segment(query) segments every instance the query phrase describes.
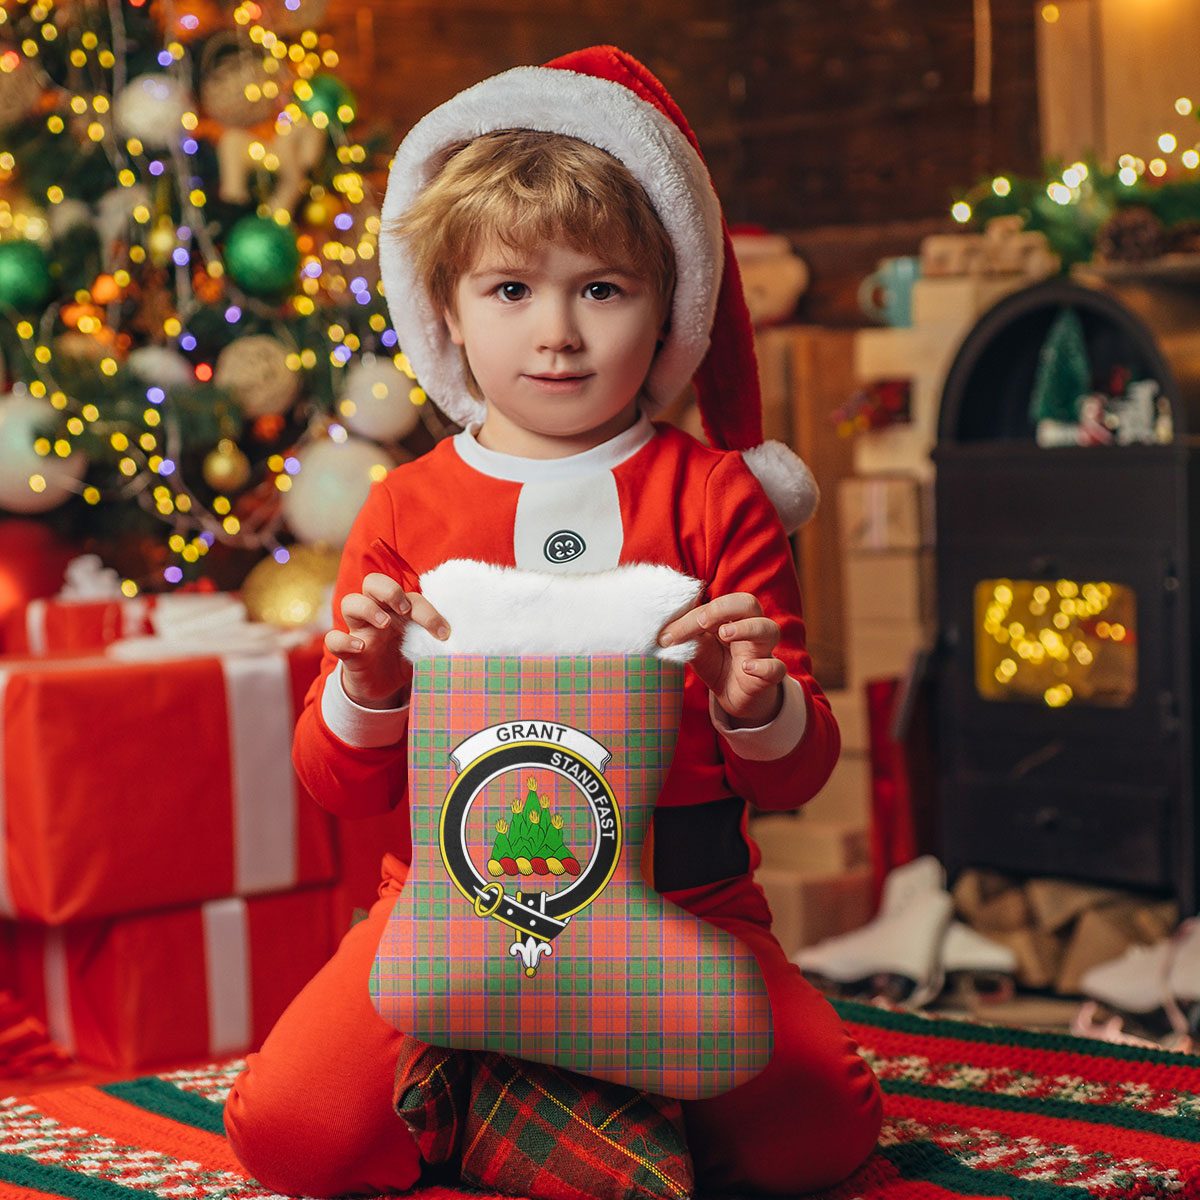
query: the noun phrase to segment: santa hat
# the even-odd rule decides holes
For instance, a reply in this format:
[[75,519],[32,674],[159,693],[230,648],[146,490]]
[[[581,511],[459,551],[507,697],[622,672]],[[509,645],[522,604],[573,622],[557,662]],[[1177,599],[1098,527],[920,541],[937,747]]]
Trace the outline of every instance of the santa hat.
[[[725,222],[696,138],[664,86],[635,58],[612,46],[597,46],[563,56],[542,67],[519,67],[485,80],[433,110],[410,131],[393,160],[382,216],[385,224],[405,213],[439,168],[445,147],[494,131],[520,128],[568,135],[603,149],[623,163],[647,194],[674,246],[676,280],[669,331],[646,380],[648,416],[662,411],[694,382],[705,434],[715,448],[740,451],[791,531],[815,511],[819,489],[805,464],[780,442],[763,443],[761,401],[751,322]],[[459,353],[418,279],[405,246],[395,238],[382,239],[379,264],[394,327],[417,378],[448,416],[463,425],[483,420],[484,406],[469,393]]]

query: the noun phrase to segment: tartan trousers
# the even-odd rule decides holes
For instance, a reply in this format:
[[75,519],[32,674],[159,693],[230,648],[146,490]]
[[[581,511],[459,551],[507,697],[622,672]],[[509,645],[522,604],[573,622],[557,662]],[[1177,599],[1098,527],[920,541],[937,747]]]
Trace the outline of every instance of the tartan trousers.
[[[420,1178],[421,1160],[414,1140],[393,1109],[393,1091],[402,1035],[379,1016],[369,998],[368,983],[379,941],[406,876],[405,864],[386,855],[379,898],[367,917],[348,932],[336,953],[291,1004],[233,1086],[225,1108],[226,1132],[241,1164],[268,1188],[290,1195],[325,1196],[408,1189]],[[774,1049],[767,1067],[751,1081],[713,1098],[684,1102],[684,1114],[698,1188],[705,1191],[748,1190],[787,1195],[829,1186],[850,1174],[875,1146],[882,1114],[879,1086],[830,1004],[800,976],[768,931],[769,914],[761,892],[747,876],[715,887],[667,894],[668,898],[739,938],[753,953],[765,978],[774,1021]]]

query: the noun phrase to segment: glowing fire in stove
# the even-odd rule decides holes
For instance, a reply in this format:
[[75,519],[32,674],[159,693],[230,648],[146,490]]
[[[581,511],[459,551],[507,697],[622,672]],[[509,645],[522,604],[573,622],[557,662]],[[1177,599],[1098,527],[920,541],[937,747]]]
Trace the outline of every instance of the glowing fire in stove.
[[1039,701],[1054,709],[1072,704],[1117,707],[1129,706],[1135,694],[1137,674],[1136,604],[1133,590],[1118,583],[1059,580],[983,579],[975,587],[976,645],[976,687],[982,697],[991,700]]

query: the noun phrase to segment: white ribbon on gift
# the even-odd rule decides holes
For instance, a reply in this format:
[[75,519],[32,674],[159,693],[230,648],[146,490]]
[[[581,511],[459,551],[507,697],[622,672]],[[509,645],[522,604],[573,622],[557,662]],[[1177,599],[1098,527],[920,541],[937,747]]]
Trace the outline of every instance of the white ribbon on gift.
[[235,897],[206,903],[202,908],[209,1031],[209,1054],[218,1055],[244,1052],[251,1044],[253,1032],[251,954],[246,900]]
[[43,977],[46,1011],[46,1026],[50,1039],[72,1055],[76,1053],[76,1043],[71,1006],[69,974],[65,942],[66,930],[62,927],[51,927],[46,929],[43,956]]
[[[251,1044],[253,1033],[252,982],[248,914],[245,900],[235,897],[208,902],[201,906],[208,1020],[208,1052],[214,1056],[244,1052]],[[43,967],[47,1030],[51,1039],[73,1055],[76,1050],[69,967],[66,949],[66,927],[52,927],[45,931]]]
[[866,502],[864,549],[875,550],[885,550],[889,548],[889,501],[891,494],[887,480],[871,480],[862,485]]
[[262,654],[250,656],[228,655],[220,657],[226,692],[233,797],[234,843],[234,892],[242,896],[295,888],[298,878],[297,792],[291,757],[293,720],[288,659],[284,654]]
[[150,600],[145,597],[117,600],[104,600],[71,599],[60,597],[36,599],[27,603],[25,616],[26,636],[30,653],[41,655],[48,651],[47,616],[50,604],[116,603],[120,629],[113,629],[110,639],[135,637],[143,633],[151,606]]

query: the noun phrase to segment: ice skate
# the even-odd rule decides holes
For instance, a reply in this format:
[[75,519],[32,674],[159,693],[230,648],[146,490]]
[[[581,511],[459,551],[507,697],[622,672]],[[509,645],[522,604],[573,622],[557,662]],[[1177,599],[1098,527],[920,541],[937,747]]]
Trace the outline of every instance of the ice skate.
[[879,915],[859,929],[801,949],[792,959],[813,983],[829,994],[879,994],[913,1007],[924,1006],[940,993],[944,980],[940,950],[953,913],[953,900],[945,888],[944,870],[935,858],[924,856],[892,871],[884,882]]
[[1015,990],[1016,955],[1010,948],[976,931],[965,923],[955,920],[948,925],[941,949],[941,967],[948,983],[952,983],[958,990],[982,1002],[996,1003],[1011,998]]
[[[1120,956],[1090,968],[1079,981],[1086,1000],[1079,1019],[1087,1019],[1103,1031],[1112,1028],[1112,1018],[1119,1022],[1120,1031],[1131,1027],[1141,1034],[1167,1038],[1178,1049],[1184,1041],[1190,1046],[1200,1023],[1200,920],[1184,921],[1170,937],[1150,945],[1132,945]],[[1109,1022],[1096,1022],[1097,1004],[1107,1011]]]

